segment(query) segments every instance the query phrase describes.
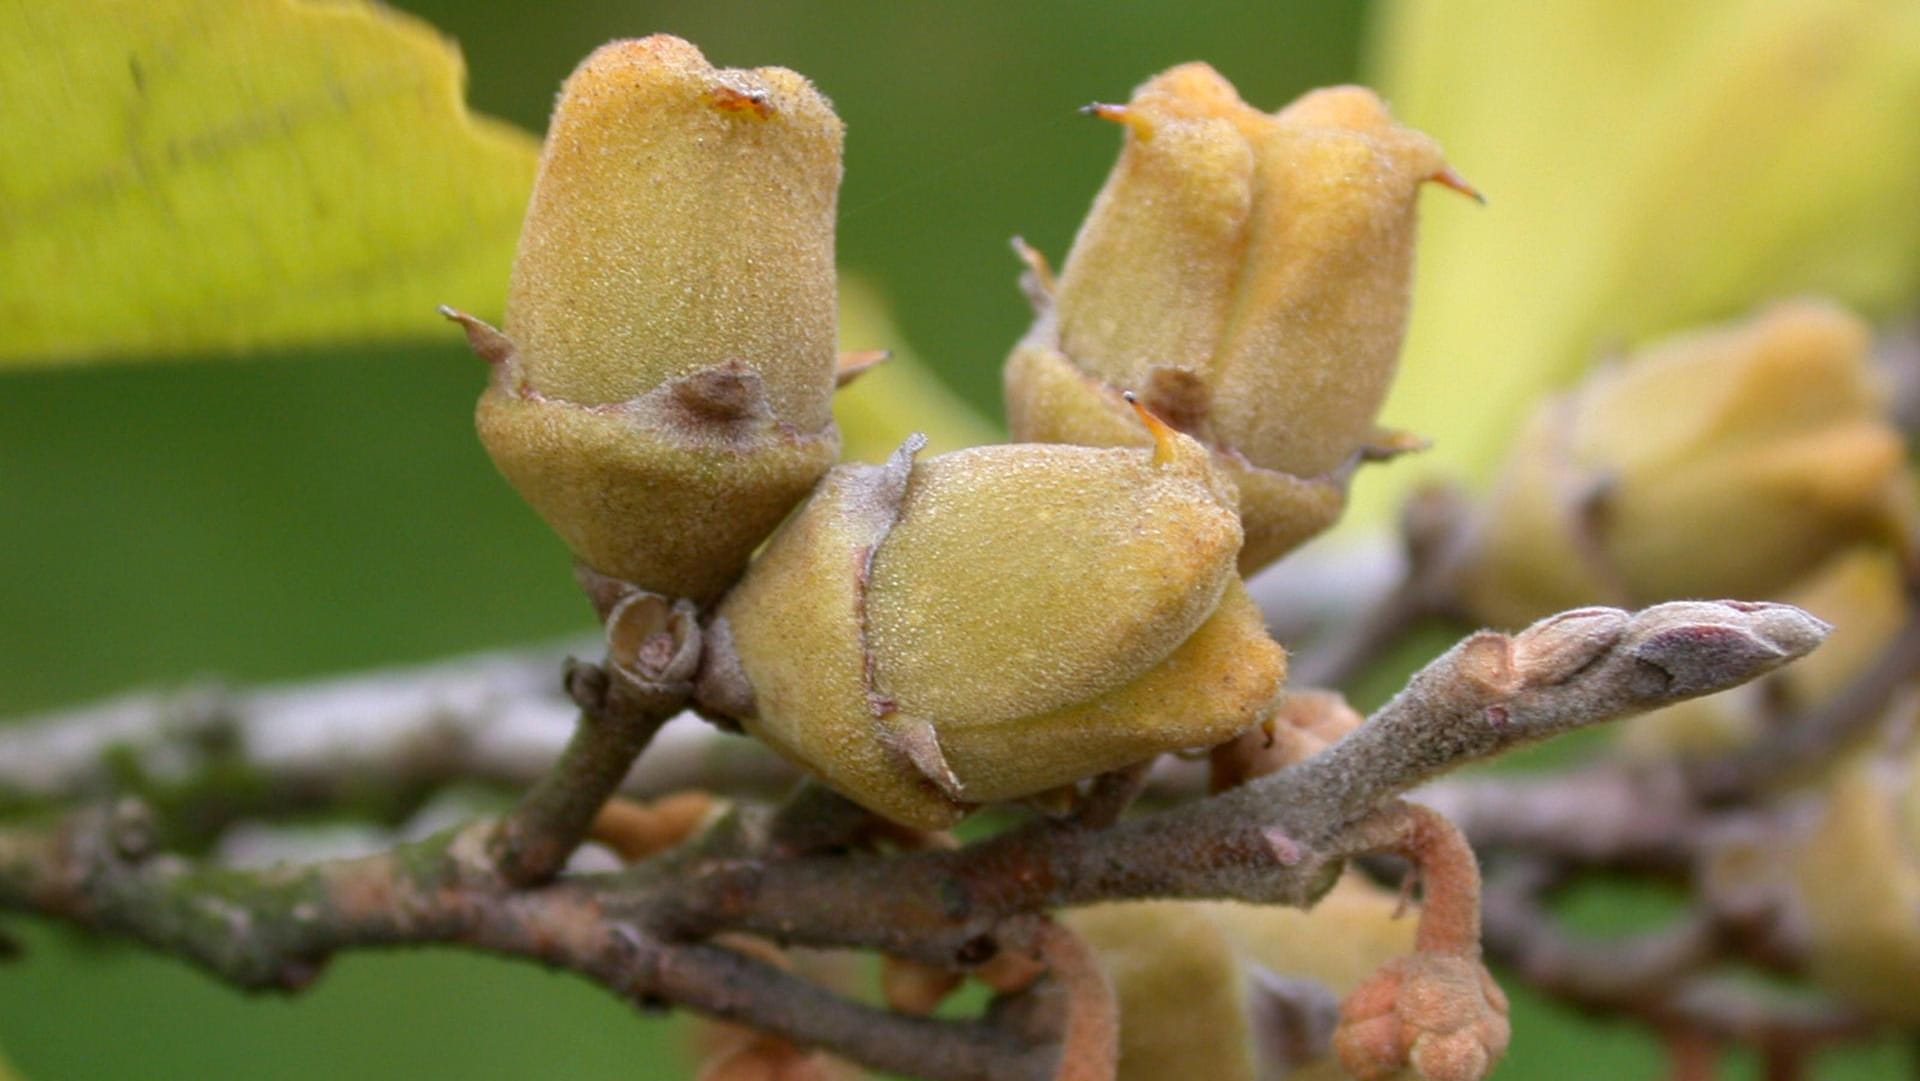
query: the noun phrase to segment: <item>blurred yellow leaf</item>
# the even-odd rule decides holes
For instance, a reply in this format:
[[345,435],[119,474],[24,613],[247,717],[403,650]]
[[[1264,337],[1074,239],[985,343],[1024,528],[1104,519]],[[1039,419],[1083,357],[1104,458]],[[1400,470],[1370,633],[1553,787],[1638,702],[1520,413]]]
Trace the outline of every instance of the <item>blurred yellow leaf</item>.
[[4,0],[0,7],[0,321],[0,366],[125,355],[155,356],[445,332],[433,308],[448,299],[497,316],[536,160],[537,139],[504,123],[468,114],[463,103],[464,70],[456,48],[424,23],[362,0]]
[[833,409],[843,437],[843,460],[882,463],[910,433],[921,432],[929,436],[928,455],[1003,441],[1004,435],[955,393],[917,356],[906,347],[879,291],[858,277],[841,275],[839,307],[841,349],[848,351],[889,350],[891,357],[836,394]]
[[1435,438],[1435,449],[1420,460],[1362,475],[1354,517],[1380,523],[1412,482],[1437,471],[1484,477],[1532,401],[1544,390],[1567,382],[1596,356],[1690,324],[1736,315],[1771,297],[1817,291],[1874,314],[1911,302],[1920,259],[1920,5],[1906,0],[1484,0],[1388,0],[1373,38],[1372,70],[1402,119],[1438,137],[1453,164],[1491,199],[1480,213],[1430,204],[1424,217],[1411,336],[1385,421]]

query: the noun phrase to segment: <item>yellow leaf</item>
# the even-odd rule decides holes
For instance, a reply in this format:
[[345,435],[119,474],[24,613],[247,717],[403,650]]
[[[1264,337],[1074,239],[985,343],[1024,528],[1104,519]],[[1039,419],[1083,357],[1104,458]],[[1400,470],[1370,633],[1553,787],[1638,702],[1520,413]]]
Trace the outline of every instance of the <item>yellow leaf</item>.
[[1372,64],[1399,117],[1439,139],[1455,167],[1490,197],[1481,211],[1428,201],[1422,227],[1412,330],[1385,422],[1434,437],[1435,449],[1421,460],[1362,474],[1354,517],[1378,524],[1413,482],[1437,471],[1483,477],[1538,394],[1570,381],[1592,358],[1695,323],[1738,315],[1767,299],[1814,291],[1874,313],[1910,301],[1920,269],[1920,123],[1920,7],[1907,0],[1487,0],[1477,3],[1395,0],[1384,6]]
[[497,317],[536,159],[537,140],[504,123],[468,114],[462,102],[464,70],[456,48],[419,20],[358,0],[9,0],[0,9],[0,265],[0,366],[119,356],[159,356],[398,336],[445,336],[434,305],[451,299]]

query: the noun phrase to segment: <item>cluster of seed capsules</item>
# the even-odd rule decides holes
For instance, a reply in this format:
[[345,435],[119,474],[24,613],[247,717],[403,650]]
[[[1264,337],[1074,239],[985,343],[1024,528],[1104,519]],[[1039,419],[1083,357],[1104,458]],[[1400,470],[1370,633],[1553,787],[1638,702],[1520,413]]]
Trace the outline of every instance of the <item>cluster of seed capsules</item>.
[[1183,65],[1145,84],[1129,104],[1093,110],[1125,126],[1126,149],[1056,279],[1036,255],[1030,277],[1038,318],[1007,364],[1008,415],[1016,442],[919,459],[911,442],[884,465],[837,464],[834,228],[843,128],[824,97],[792,71],[714,69],[691,44],[662,36],[604,46],[570,77],[553,118],[499,331],[462,316],[494,374],[477,410],[480,435],[501,471],[598,576],[703,606],[706,636],[698,699],[866,807],[912,827],[946,828],[977,804],[1034,796],[1171,750],[1215,745],[1263,721],[1280,696],[1286,665],[1241,580],[1333,522],[1355,465],[1405,446],[1373,425],[1405,330],[1416,192],[1429,179],[1458,184],[1429,138],[1397,125],[1367,90],[1321,90],[1272,115],[1250,108],[1207,66]]

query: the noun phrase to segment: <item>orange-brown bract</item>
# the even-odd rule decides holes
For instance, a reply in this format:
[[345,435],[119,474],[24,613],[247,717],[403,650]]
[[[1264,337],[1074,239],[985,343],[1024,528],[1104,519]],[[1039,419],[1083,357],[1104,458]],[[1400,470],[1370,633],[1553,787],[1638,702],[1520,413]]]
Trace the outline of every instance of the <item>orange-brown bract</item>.
[[1423,181],[1451,176],[1433,140],[1396,124],[1373,93],[1353,86],[1315,91],[1273,115],[1242,103],[1231,85],[1203,63],[1174,68],[1141,86],[1128,105],[1097,110],[1125,122],[1127,145],[1069,253],[1056,290],[1007,364],[1008,418],[1016,438],[1098,445],[1137,445],[1143,438],[1126,413],[1120,392],[1134,390],[1156,411],[1206,444],[1238,488],[1247,537],[1239,568],[1249,574],[1334,522],[1344,504],[1348,477],[1364,455],[1404,449],[1405,441],[1375,430],[1374,418],[1396,367],[1408,311],[1416,195]]
[[1029,796],[1174,749],[1219,743],[1261,720],[1279,693],[1285,662],[1234,572],[1241,536],[1232,490],[1197,442],[1169,431],[1161,460],[1143,449],[1021,445],[974,448],[915,463],[911,443],[884,466],[841,465],[775,537],[712,620],[702,699],[855,800],[897,821],[928,830],[949,826],[976,803]]
[[499,468],[590,569],[658,593],[709,601],[738,576],[750,553],[831,465],[839,442],[829,414],[836,356],[833,234],[843,129],[827,101],[800,76],[784,69],[716,70],[686,41],[658,36],[610,44],[595,52],[568,80],[553,118],[513,272],[503,336],[469,322],[470,332],[496,368],[477,415],[479,433]]

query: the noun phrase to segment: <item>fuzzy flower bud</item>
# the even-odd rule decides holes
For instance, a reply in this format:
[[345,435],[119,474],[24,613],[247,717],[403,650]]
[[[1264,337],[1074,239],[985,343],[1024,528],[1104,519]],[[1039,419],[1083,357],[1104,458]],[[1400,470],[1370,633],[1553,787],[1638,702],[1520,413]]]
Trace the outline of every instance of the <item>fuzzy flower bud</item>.
[[1831,305],[1800,302],[1778,305],[1747,322],[1667,341],[1599,372],[1569,395],[1549,401],[1537,412],[1514,448],[1468,547],[1458,593],[1472,615],[1497,625],[1520,625],[1546,613],[1599,602],[1633,606],[1689,597],[1765,597],[1777,594],[1839,551],[1861,542],[1905,539],[1910,501],[1903,439],[1885,417],[1864,323]]
[[1421,1081],[1481,1081],[1493,1071],[1510,1043],[1509,1003],[1504,993],[1477,957],[1420,951],[1394,960],[1347,998],[1334,1042],[1344,1068],[1358,1081],[1378,1081],[1406,1076],[1407,1069]]
[[1150,407],[1209,446],[1240,490],[1247,537],[1240,569],[1248,574],[1332,523],[1344,504],[1347,479],[1357,462],[1405,448],[1373,421],[1393,375],[1407,318],[1417,189],[1426,180],[1458,184],[1432,139],[1396,124],[1376,96],[1356,86],[1319,90],[1269,116],[1241,102],[1232,86],[1204,63],[1171,69],[1140,87],[1128,105],[1092,108],[1127,127],[1126,147],[1074,243],[1056,288],[1041,291],[1037,323],[1008,361],[1006,384],[1010,424],[1016,438],[1101,445],[1138,443],[1119,394],[1135,390]]
[[481,437],[500,470],[592,570],[658,593],[708,600],[737,576],[750,553],[833,462],[839,441],[829,413],[836,361],[833,235],[843,129],[827,101],[800,76],[784,69],[718,70],[684,40],[657,36],[599,48],[568,79],[553,118],[513,270],[504,334],[455,313],[495,372],[476,415]]
[[1163,1081],[1168,1078],[1242,1081],[1281,1076],[1293,1081],[1334,1081],[1347,1076],[1331,1051],[1340,998],[1414,946],[1415,919],[1400,914],[1396,896],[1355,874],[1344,877],[1311,911],[1227,902],[1159,901],[1103,904],[1067,913],[1066,922],[1094,948],[1114,988],[1121,1015],[1119,1081]]
[[913,439],[884,466],[841,465],[782,529],[715,613],[699,692],[702,701],[871,810],[918,829],[944,829],[976,803],[1025,797],[1170,750],[1220,743],[1262,720],[1280,688],[1285,660],[1233,570],[1241,536],[1232,491],[1197,443],[1161,426],[1156,451],[1035,445],[976,447],[915,463]]

